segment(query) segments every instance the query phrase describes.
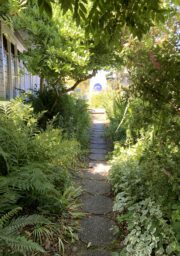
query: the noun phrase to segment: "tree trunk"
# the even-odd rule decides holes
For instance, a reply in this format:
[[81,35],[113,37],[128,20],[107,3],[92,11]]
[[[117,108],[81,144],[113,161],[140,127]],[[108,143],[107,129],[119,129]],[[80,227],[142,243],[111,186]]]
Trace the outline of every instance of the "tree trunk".
[[85,77],[81,79],[78,80],[78,82],[77,80],[73,86],[64,90],[63,93],[67,93],[74,90],[75,88],[76,90],[76,88],[80,83],[85,81],[91,78],[96,75],[97,71],[98,70],[93,70],[93,72]]
[[40,77],[40,93],[43,93],[44,91],[44,77],[42,77],[44,76]]

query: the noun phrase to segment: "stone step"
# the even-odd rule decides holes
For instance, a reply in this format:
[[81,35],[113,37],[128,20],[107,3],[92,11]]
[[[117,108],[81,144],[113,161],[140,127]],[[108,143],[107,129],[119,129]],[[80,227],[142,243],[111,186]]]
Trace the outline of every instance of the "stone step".
[[93,135],[88,138],[90,138],[90,142],[93,140],[98,140],[101,139],[99,140],[103,139],[106,143],[106,139],[103,135],[99,135],[95,134],[97,135]]
[[109,252],[107,252],[103,250],[88,250],[88,251],[83,253],[82,256],[110,256],[113,255]]
[[[107,172],[101,173],[93,172],[93,170],[91,169],[86,169],[88,170],[83,170],[79,176],[81,176],[79,177],[83,179],[94,180],[107,180]],[[82,181],[80,185],[82,186]]]
[[100,130],[105,130],[105,126],[104,123],[94,123],[91,127],[91,129]]
[[105,161],[105,154],[97,153],[93,154],[95,153],[91,153],[89,156],[89,159],[92,161]]
[[92,138],[90,141],[91,144],[104,144],[105,147],[107,147],[105,140],[102,138],[97,138],[99,139]]
[[96,194],[102,195],[107,194],[108,194],[112,191],[111,190],[109,183],[107,181],[93,180],[84,179],[82,182],[82,184],[83,190],[87,192],[95,195]]
[[102,154],[106,155],[107,154],[107,150],[105,149],[100,148],[100,149],[95,148],[91,148],[90,151],[91,154]]
[[102,129],[97,129],[91,128],[90,131],[90,135],[91,133],[104,134],[105,130],[104,128]]
[[113,242],[114,238],[113,232],[112,229],[115,223],[107,218],[99,216],[89,216],[81,220],[81,229],[79,234],[79,238],[84,242],[88,244],[89,243],[91,243],[92,246],[96,246],[109,245]]
[[105,172],[108,173],[110,169],[110,165],[109,165],[105,162],[101,162],[91,161],[90,163],[89,161],[89,166],[90,170],[94,173],[99,173],[100,175]]
[[101,130],[94,129],[92,130],[91,130],[89,134],[91,135],[92,134],[96,134],[100,135],[103,134],[103,136],[105,131],[103,130],[105,129]]
[[106,149],[107,147],[107,145],[105,143],[101,144],[95,143],[91,143],[90,148],[91,149]]
[[105,139],[104,133],[91,133],[90,136],[91,139],[96,138],[101,138]]
[[92,195],[86,194],[82,196],[81,200],[83,207],[82,205],[82,210],[86,212],[86,213],[99,214],[107,214],[111,212],[113,204],[111,199],[105,196],[99,195]]

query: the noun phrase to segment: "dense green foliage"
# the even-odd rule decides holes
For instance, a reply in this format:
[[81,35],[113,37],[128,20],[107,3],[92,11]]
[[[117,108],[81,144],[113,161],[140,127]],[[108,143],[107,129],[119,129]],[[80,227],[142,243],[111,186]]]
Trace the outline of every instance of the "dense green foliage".
[[51,122],[53,126],[57,128],[61,128],[63,135],[69,138],[75,137],[84,149],[87,147],[89,139],[89,133],[90,117],[86,107],[88,107],[85,101],[79,98],[74,95],[63,94],[57,95],[54,90],[49,90],[45,89],[42,93],[37,91],[36,95],[28,95],[28,96],[32,103],[33,108],[36,113],[45,113],[40,116],[38,120],[38,124],[41,128],[45,129],[49,122]]
[[180,124],[179,113],[179,95],[178,91],[179,85],[179,56],[177,35],[167,35],[165,32],[156,43],[146,42],[136,42],[125,52],[126,56],[126,64],[129,68],[130,82],[130,86],[121,91],[116,98],[112,107],[108,112],[111,122],[108,134],[116,141],[112,159],[112,167],[109,178],[116,195],[114,209],[117,214],[117,222],[119,226],[119,232],[123,235],[123,229],[127,230],[125,239],[123,245],[123,249],[119,255],[129,255],[146,256],[155,255],[159,256],[166,255],[178,255],[180,251],[179,242],[180,221],[179,194],[179,166],[180,162],[179,153],[179,137],[178,128]]
[[[160,21],[164,21],[167,11],[166,1],[154,0],[155,1],[141,0],[142,1],[135,0],[131,0],[127,1],[121,0],[106,1],[102,0],[72,0],[68,1],[64,0],[40,0],[37,2],[42,14],[44,10],[51,18],[53,16],[53,12],[54,2],[56,2],[63,12],[63,14],[67,13],[68,11],[72,13],[74,19],[78,25],[85,26],[87,35],[92,34],[96,41],[102,43],[105,41],[109,43],[114,42],[118,43],[124,31],[124,27],[128,28],[129,32],[138,37],[141,38],[143,34],[147,32],[151,26],[153,26],[155,22]],[[18,13],[24,6],[28,6],[29,3],[33,3],[36,1],[24,0],[1,0],[2,4],[2,13]],[[173,0],[173,2],[177,2],[177,0]]]
[[[41,80],[41,89],[43,89],[44,79],[48,85],[54,88],[60,87],[65,92],[74,89],[81,82],[91,77],[100,69],[107,69],[120,66],[122,61],[119,55],[126,40],[124,37],[131,34],[135,37],[142,37],[156,21],[163,21],[167,15],[168,4],[164,1],[162,2],[157,0],[152,2],[146,1],[104,1],[59,1],[43,0],[39,1],[35,0],[31,1],[13,0],[6,1],[2,0],[0,11],[0,15],[8,21],[14,29],[22,32],[22,36],[27,42],[26,46],[28,50],[23,55],[23,60],[26,66],[32,73],[40,76]],[[74,82],[72,86],[67,88],[66,87],[70,80]],[[51,12],[51,18],[46,14]]]
[[[112,89],[108,88],[108,90],[105,90],[95,94],[92,94],[89,100],[89,103],[90,107],[97,108],[105,108],[105,107],[110,105],[114,98],[114,91]],[[107,103],[108,101],[108,105]]]
[[[111,122],[107,134],[116,142],[112,157],[112,167],[109,179],[116,196],[114,207],[117,218],[118,232],[121,236],[126,235],[120,255],[132,256],[175,256],[180,252],[179,243],[180,216],[179,199],[179,151],[179,90],[179,25],[177,16],[173,16],[177,0],[172,1],[148,0],[114,0],[110,1],[100,0],[56,0],[0,0],[0,15],[13,29],[17,29],[24,39],[27,50],[19,56],[31,73],[40,76],[40,90],[35,96],[28,95],[32,105],[27,105],[20,99],[0,108],[0,254],[4,256],[9,255],[41,255],[47,253],[51,255],[64,254],[64,243],[69,238],[74,242],[76,225],[75,218],[79,216],[76,199],[80,192],[72,186],[70,173],[78,167],[82,152],[81,148],[87,146],[89,118],[86,103],[65,93],[77,88],[78,84],[92,77],[100,69],[118,68],[122,63],[129,69],[130,86],[118,94],[108,107],[107,113]],[[96,97],[93,104],[104,104],[100,95]],[[156,22],[166,23],[162,30],[154,26]],[[143,36],[151,28],[149,36]],[[137,38],[143,39],[140,43]]]
[[[46,15],[40,12],[35,1],[34,5],[29,4],[27,9],[24,10],[18,15],[13,18],[13,27],[22,33],[27,32],[26,40],[27,51],[21,54],[26,67],[34,74],[38,74],[41,79],[41,90],[43,90],[44,80],[46,81],[46,85],[54,89],[58,88],[63,93],[76,88],[79,83],[95,75],[98,70],[102,68],[108,68],[111,66],[119,66],[121,61],[119,54],[120,50],[118,47],[115,52],[104,44],[96,44],[92,36],[86,36],[84,26],[78,27],[74,21],[72,16],[69,12],[64,16],[58,5],[53,4],[53,15],[51,19]],[[71,84],[71,87],[66,85]]]
[[[42,114],[35,115],[31,105],[24,104],[21,98],[5,105],[1,105],[0,128],[0,160],[1,164],[0,173],[0,213],[2,217],[0,220],[0,251],[1,255],[8,255],[16,252],[23,253],[17,255],[37,255],[37,252],[43,252],[47,251],[53,253],[64,250],[64,240],[69,238],[73,241],[76,237],[74,231],[76,228],[76,223],[75,218],[78,217],[78,204],[75,198],[79,195],[80,190],[74,187],[71,180],[71,172],[76,170],[79,166],[79,158],[81,153],[80,144],[72,137],[67,139],[59,128],[53,128],[52,124],[48,124],[45,131],[40,130],[37,123]],[[19,216],[14,220],[15,214]]]

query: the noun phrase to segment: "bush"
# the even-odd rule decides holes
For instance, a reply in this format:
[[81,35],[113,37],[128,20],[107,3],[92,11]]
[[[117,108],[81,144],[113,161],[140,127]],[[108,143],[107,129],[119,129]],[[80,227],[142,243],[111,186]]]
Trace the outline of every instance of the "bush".
[[[178,87],[179,73],[177,72],[179,64],[178,59],[178,54],[175,35],[168,40],[164,40],[161,45],[155,45],[150,48],[139,43],[131,53],[128,63],[130,71],[130,79],[131,83],[129,87],[123,95],[116,99],[113,110],[110,114],[111,125],[109,131],[111,138],[118,141],[115,145],[112,160],[112,168],[110,174],[110,181],[112,185],[116,196],[114,208],[117,214],[117,220],[120,231],[122,226],[126,231],[126,237],[124,241],[124,247],[120,255],[164,256],[167,255],[172,256],[179,255],[180,249],[179,243],[180,239],[179,233],[180,223],[179,190],[179,181],[180,177],[179,168],[180,161],[179,152],[179,128],[180,120],[178,112],[179,107],[178,102]],[[125,139],[122,137],[121,130],[125,135]]]
[[89,103],[90,107],[95,108],[106,108],[108,105],[109,107],[110,108],[113,101],[112,100],[114,96],[113,90],[109,89],[107,90],[106,90],[99,92],[96,94],[92,94],[91,98],[89,99]]
[[87,105],[85,101],[74,96],[66,94],[61,95],[61,94],[57,96],[56,91],[52,90],[45,89],[43,93],[38,92],[35,96],[31,95],[29,96],[31,100],[35,113],[40,113],[44,110],[44,113],[38,120],[39,127],[45,129],[50,121],[53,125],[53,126],[57,128],[61,128],[62,132],[69,138],[75,137],[79,141],[83,148],[87,147],[89,139],[89,133],[90,117],[87,110]]
[[[34,253],[45,252],[44,243],[48,238],[48,247],[46,244],[46,249],[53,252],[57,252],[62,249],[65,237],[69,237],[74,240],[75,236],[73,232],[76,228],[72,222],[78,210],[78,204],[76,198],[79,196],[80,190],[73,187],[71,179],[71,172],[76,170],[79,165],[79,159],[81,152],[81,148],[79,142],[73,138],[64,138],[62,131],[58,128],[53,128],[52,125],[48,125],[45,131],[39,129],[37,125],[39,116],[35,115],[32,106],[23,104],[22,99],[18,99],[5,106],[0,107],[1,114],[0,119],[0,160],[1,164],[0,173],[0,216],[7,221],[1,223],[0,242],[1,246],[0,253],[5,256],[7,252],[12,253],[19,252],[19,255],[34,255]],[[5,230],[9,230],[13,223],[18,223],[12,234]],[[17,213],[13,211],[20,208],[23,211]],[[16,219],[11,220],[15,215],[18,215]],[[41,218],[41,214],[47,218]],[[33,216],[37,216],[37,218],[33,220]]]
[[174,211],[179,215],[178,204],[178,189],[176,181],[178,178],[177,165],[174,166],[174,174],[170,177],[168,173],[164,172],[165,168],[167,169],[172,168],[172,159],[177,159],[177,151],[173,149],[174,153],[170,149],[171,157],[164,158],[166,157],[164,155],[161,161],[155,153],[156,149],[158,152],[158,146],[153,141],[153,150],[152,147],[152,138],[149,132],[147,132],[146,136],[140,140],[133,146],[130,148],[125,148],[118,144],[115,147],[112,163],[112,167],[109,178],[114,190],[116,196],[113,210],[117,212],[117,222],[122,225],[125,220],[127,224],[128,234],[125,239],[124,243],[125,247],[123,251],[120,255],[159,255],[175,255],[179,252],[178,241],[178,233],[174,228],[178,222],[173,220]]

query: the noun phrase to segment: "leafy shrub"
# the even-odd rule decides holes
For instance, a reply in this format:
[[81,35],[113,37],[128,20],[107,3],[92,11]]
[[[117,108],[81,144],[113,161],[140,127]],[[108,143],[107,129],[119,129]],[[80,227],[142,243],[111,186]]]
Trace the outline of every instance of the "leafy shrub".
[[39,215],[35,215],[19,217],[15,219],[11,219],[22,208],[15,208],[0,218],[0,253],[2,253],[2,255],[7,255],[12,251],[14,251],[22,253],[27,255],[30,253],[36,252],[40,252],[44,253],[45,252],[43,248],[37,243],[33,242],[33,241],[28,239],[20,234],[20,230],[21,230],[27,226],[41,225],[50,224],[48,220],[43,217]]
[[[6,213],[8,217],[6,223],[2,223],[0,234],[0,244],[2,244],[2,255],[6,255],[5,252],[14,253],[19,252],[19,255],[33,255],[36,253],[45,252],[44,246],[47,239],[49,244],[45,246],[49,251],[56,252],[63,250],[64,242],[67,238],[75,239],[76,224],[72,222],[79,216],[78,211],[79,204],[76,199],[80,195],[80,190],[72,186],[71,172],[76,170],[79,165],[79,157],[81,153],[81,148],[79,143],[76,139],[65,137],[59,128],[53,128],[52,125],[48,125],[46,131],[40,130],[37,126],[39,115],[34,114],[33,108],[29,105],[23,103],[22,99],[18,99],[5,106],[0,107],[1,114],[0,119],[0,160],[1,164],[0,171],[0,213],[2,219],[6,219]],[[18,215],[16,219],[10,220],[13,216],[14,210],[20,208],[24,209]],[[13,223],[18,223],[18,227],[14,229],[13,234],[5,232],[11,229]],[[40,215],[47,216],[44,219],[44,226],[40,221]],[[33,215],[37,222],[33,221]]]
[[176,250],[177,243],[172,229],[166,222],[163,218],[163,216],[159,206],[149,198],[147,198],[138,203],[134,204],[130,207],[127,208],[129,212],[128,221],[128,227],[129,235],[125,238],[124,245],[127,247],[121,253],[120,255],[133,255],[138,256],[153,255],[151,254],[158,255],[172,255]]
[[[120,224],[126,220],[127,224],[128,234],[124,242],[125,247],[123,251],[120,255],[171,255],[175,255],[179,251],[178,242],[178,236],[174,228],[173,213],[174,215],[174,206],[177,210],[178,190],[177,186],[174,182],[176,179],[176,170],[172,179],[163,171],[165,162],[160,163],[154,154],[154,151],[150,151],[152,140],[148,132],[147,135],[130,148],[125,148],[117,144],[115,148],[114,155],[112,162],[112,169],[110,175],[110,180],[116,195],[114,206],[114,211],[118,212],[117,220]],[[170,168],[167,158],[166,169]]]
[[38,123],[41,128],[45,129],[47,126],[49,121],[52,121],[54,127],[58,128],[58,127],[62,129],[63,134],[67,134],[68,138],[75,137],[81,144],[84,148],[87,147],[89,137],[88,135],[88,131],[90,123],[90,117],[87,110],[87,105],[85,101],[76,97],[66,94],[62,94],[57,95],[55,91],[51,90],[45,89],[43,93],[38,92],[35,96],[31,95],[29,96],[32,102],[32,104],[36,113],[40,113],[44,110],[44,114],[38,119]]
[[70,169],[68,168],[76,169],[78,165],[77,159],[80,154],[81,151],[79,143],[75,139],[71,139],[63,138],[61,130],[56,128],[56,129],[49,126],[45,131],[36,135],[34,139],[34,142],[36,146],[36,152],[37,152],[36,156],[34,156],[35,160],[47,159],[50,164],[50,162],[54,165],[61,167],[65,169]]
[[[113,111],[110,113],[111,123],[109,131],[111,138],[118,141],[115,145],[112,160],[112,168],[110,174],[110,179],[116,196],[114,208],[117,214],[117,220],[120,224],[120,230],[123,223],[127,235],[124,241],[124,248],[120,255],[162,256],[167,255],[172,256],[179,255],[180,249],[179,243],[180,239],[179,234],[180,221],[179,194],[179,166],[180,162],[179,151],[179,129],[180,119],[178,113],[179,106],[178,101],[179,96],[177,90],[178,86],[179,74],[177,71],[179,66],[176,36],[172,36],[158,45],[149,46],[138,43],[131,53],[128,61],[131,84],[124,94],[116,98]],[[125,140],[122,136],[121,131],[125,132]]]
[[110,108],[113,101],[112,100],[114,96],[113,90],[107,89],[109,90],[106,90],[99,92],[96,94],[92,94],[92,95],[89,100],[89,103],[90,107],[95,108],[106,108],[108,105],[109,107]]

